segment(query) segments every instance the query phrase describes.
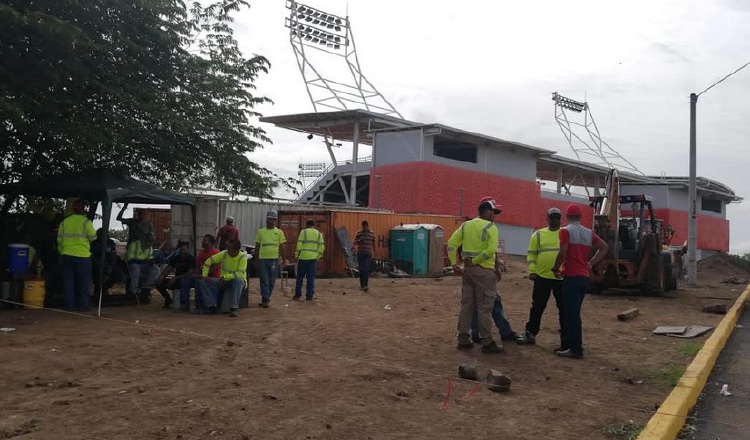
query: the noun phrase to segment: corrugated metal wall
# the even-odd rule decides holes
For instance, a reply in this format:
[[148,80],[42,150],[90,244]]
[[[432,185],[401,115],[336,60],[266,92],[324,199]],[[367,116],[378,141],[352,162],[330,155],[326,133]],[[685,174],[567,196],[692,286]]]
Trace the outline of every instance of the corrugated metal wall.
[[336,228],[346,227],[351,240],[361,227],[361,222],[367,220],[376,237],[375,250],[375,259],[386,259],[390,258],[389,242],[391,229],[400,224],[436,224],[441,226],[448,237],[460,226],[464,219],[460,217],[423,214],[399,214],[383,212],[363,211],[323,210],[309,210],[305,212],[280,210],[280,225],[287,239],[286,254],[293,255],[299,233],[304,227],[306,218],[316,219],[317,227],[325,236],[326,252],[319,265],[319,272],[326,274],[340,274],[345,273],[346,269],[345,257],[335,233]]

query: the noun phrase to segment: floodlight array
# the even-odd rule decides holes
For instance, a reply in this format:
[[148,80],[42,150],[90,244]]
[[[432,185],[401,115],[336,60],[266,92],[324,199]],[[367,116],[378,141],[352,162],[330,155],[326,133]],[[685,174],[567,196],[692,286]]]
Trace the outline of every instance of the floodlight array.
[[325,170],[327,164],[323,163],[302,163],[300,164],[299,165],[299,169],[305,171],[321,171]]
[[587,104],[576,101],[558,94],[557,92],[554,92],[552,98],[553,101],[559,106],[566,109],[576,112],[583,112],[586,108]]
[[286,22],[286,27],[290,29],[290,32],[293,37],[297,37],[303,42],[311,44],[315,44],[336,50],[349,45],[347,34],[347,29],[348,23],[346,19],[335,15],[324,12],[306,5],[299,4],[292,0],[287,0],[287,7],[290,11],[290,15]]

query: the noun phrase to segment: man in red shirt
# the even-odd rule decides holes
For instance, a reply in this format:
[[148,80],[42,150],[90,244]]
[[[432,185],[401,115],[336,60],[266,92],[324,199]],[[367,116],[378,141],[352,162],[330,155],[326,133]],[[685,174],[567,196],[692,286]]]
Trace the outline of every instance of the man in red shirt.
[[[590,282],[590,269],[605,257],[608,250],[608,245],[589,229],[580,224],[582,213],[580,206],[571,204],[566,209],[567,226],[561,229],[559,235],[560,249],[552,271],[558,278],[563,278],[563,303],[562,346],[556,350],[556,356],[579,359],[583,358],[581,308],[584,297],[589,288]],[[595,255],[589,260],[592,247],[596,249]]]
[[232,239],[239,240],[239,231],[234,224],[234,218],[231,216],[226,216],[226,224],[219,229],[216,236],[216,240],[220,243],[218,247],[220,251],[226,250],[227,242]]
[[[196,260],[196,268],[192,279],[181,284],[180,293],[180,300],[181,310],[185,311],[189,311],[189,300],[190,288],[196,288],[196,294],[195,301],[196,309],[201,310],[204,308],[203,298],[197,288],[197,284],[196,280],[201,276],[201,272],[203,265],[208,258],[220,252],[219,250],[214,247],[215,239],[212,235],[208,234],[203,237],[202,244],[202,248],[198,253]],[[215,265],[210,268],[209,277],[218,279],[221,275],[220,265]]]

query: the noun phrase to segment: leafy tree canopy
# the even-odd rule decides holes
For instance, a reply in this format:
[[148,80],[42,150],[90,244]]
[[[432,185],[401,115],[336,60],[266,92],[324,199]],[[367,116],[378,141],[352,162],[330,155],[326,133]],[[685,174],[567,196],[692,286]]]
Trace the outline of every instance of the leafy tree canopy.
[[190,186],[209,186],[235,193],[267,197],[279,186],[291,187],[294,181],[282,179],[247,158],[247,154],[270,142],[263,130],[253,125],[257,106],[270,100],[255,94],[254,80],[271,67],[267,59],[258,55],[246,59],[240,51],[231,26],[233,13],[249,5],[243,0],[222,0],[205,7],[198,2],[189,5],[179,0],[1,0],[0,5],[0,155],[0,183],[96,166],[123,171],[135,177],[181,191]]

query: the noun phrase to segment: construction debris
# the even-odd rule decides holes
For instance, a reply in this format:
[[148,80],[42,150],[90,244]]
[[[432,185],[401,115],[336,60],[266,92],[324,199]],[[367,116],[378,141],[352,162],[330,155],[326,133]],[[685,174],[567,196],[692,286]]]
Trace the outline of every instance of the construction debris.
[[511,379],[507,376],[496,370],[492,369],[487,373],[487,381],[489,385],[489,389],[492,391],[497,391],[502,392],[510,390],[511,383]]
[[708,305],[703,306],[703,312],[707,313],[722,314],[726,314],[727,312],[727,305],[725,304],[712,304]]
[[665,335],[680,338],[694,338],[703,335],[709,331],[714,327],[692,325],[690,326],[661,326],[652,331],[652,334],[657,335]]
[[746,285],[750,282],[747,278],[731,277],[720,282],[722,282],[722,283],[738,285]]
[[472,364],[466,363],[460,365],[458,369],[458,373],[461,378],[469,380],[477,380],[478,376],[477,367]]
[[634,318],[639,315],[639,309],[637,308],[632,308],[630,309],[618,314],[617,316],[619,321],[628,321]]

